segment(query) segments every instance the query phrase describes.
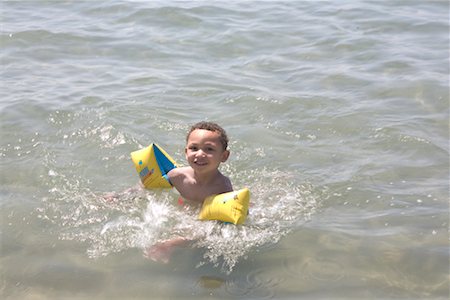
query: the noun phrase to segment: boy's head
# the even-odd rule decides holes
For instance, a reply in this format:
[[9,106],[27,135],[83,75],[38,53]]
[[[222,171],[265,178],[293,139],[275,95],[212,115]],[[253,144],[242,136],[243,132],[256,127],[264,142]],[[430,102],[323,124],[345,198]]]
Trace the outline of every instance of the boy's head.
[[225,131],[222,127],[217,124],[213,122],[209,122],[203,121],[195,124],[191,127],[188,133],[186,139],[186,143],[189,139],[189,137],[191,133],[195,130],[199,129],[206,130],[218,133],[220,142],[224,151],[227,150],[228,144],[228,139],[227,135]]

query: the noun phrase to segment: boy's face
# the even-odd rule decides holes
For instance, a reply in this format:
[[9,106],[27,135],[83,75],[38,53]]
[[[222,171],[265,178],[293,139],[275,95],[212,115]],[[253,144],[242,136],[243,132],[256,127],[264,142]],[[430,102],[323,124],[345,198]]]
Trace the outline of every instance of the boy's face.
[[212,131],[201,129],[196,129],[190,133],[185,150],[186,158],[190,166],[197,172],[205,172],[217,170],[221,162],[225,162],[228,158],[229,154],[229,150],[224,150],[219,137],[219,133]]

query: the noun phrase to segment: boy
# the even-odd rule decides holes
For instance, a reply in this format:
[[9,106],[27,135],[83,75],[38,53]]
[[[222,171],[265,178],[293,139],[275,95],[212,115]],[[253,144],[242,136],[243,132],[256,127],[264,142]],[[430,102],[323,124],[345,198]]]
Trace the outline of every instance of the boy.
[[[215,123],[211,122],[200,122],[192,126],[186,138],[185,156],[189,166],[185,167],[179,167],[171,170],[167,174],[171,183],[178,191],[185,200],[201,204],[205,198],[211,195],[234,191],[230,179],[222,174],[218,169],[220,164],[227,161],[230,154],[228,148],[228,138],[225,130]],[[183,237],[180,237],[159,243],[146,250],[145,255],[152,260],[167,263],[175,246],[179,246],[184,244],[188,241]]]
[[227,149],[228,145],[228,138],[224,129],[215,123],[209,122],[199,122],[191,127],[186,138],[185,156],[189,166],[172,169],[168,174],[169,179],[172,184],[178,191],[182,197],[193,202],[202,203],[205,198],[211,195],[233,191],[231,181],[218,170],[220,163],[225,162],[228,158],[230,153]]

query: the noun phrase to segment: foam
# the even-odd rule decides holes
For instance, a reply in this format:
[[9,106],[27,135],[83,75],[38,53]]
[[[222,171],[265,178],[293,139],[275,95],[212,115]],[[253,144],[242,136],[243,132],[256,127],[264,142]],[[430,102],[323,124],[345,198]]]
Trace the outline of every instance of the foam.
[[60,238],[66,240],[75,240],[88,243],[87,253],[89,257],[96,258],[135,248],[144,250],[159,242],[176,237],[182,236],[193,241],[191,245],[203,252],[203,260],[196,262],[197,266],[209,264],[219,267],[225,272],[231,272],[240,260],[254,254],[256,249],[275,244],[285,235],[308,220],[318,206],[318,197],[314,195],[312,185],[298,185],[286,179],[290,178],[289,174],[279,171],[253,170],[242,174],[252,191],[250,213],[245,224],[240,226],[231,225],[216,221],[199,221],[197,217],[200,207],[183,208],[176,204],[178,195],[173,191],[166,192],[144,191],[121,194],[118,200],[108,201],[99,195],[81,187],[87,183],[80,181],[70,181],[63,177],[50,177],[54,180],[63,180],[64,182],[50,192],[56,197],[54,201],[47,200],[49,205],[43,211],[42,216],[60,225]]

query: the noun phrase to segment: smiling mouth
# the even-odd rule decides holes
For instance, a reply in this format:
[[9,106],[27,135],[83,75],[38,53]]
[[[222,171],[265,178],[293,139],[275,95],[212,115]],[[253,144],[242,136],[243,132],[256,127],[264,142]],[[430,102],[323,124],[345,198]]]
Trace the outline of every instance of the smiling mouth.
[[207,162],[204,162],[194,161],[195,164],[200,166],[204,166],[207,165]]

